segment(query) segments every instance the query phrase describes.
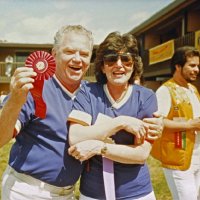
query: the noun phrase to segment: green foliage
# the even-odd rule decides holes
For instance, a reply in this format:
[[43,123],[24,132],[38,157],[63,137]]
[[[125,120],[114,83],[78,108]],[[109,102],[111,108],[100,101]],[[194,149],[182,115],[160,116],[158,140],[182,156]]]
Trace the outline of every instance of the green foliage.
[[[169,190],[164,177],[163,172],[158,161],[154,159],[150,156],[147,162],[150,170],[151,176],[152,181],[153,185],[157,200],[172,200]],[[2,177],[2,175],[7,165],[9,154],[10,149],[13,142],[12,140],[11,142],[0,149],[0,177]],[[79,180],[77,184],[76,183],[75,194],[78,199],[79,193]],[[1,198],[1,193],[0,195],[0,200]],[[1,192],[1,187],[0,190]]]

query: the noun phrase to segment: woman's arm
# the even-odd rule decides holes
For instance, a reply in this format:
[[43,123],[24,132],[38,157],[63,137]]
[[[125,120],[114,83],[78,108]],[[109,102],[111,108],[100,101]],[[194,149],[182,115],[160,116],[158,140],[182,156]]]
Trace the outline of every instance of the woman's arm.
[[97,140],[87,140],[76,144],[70,147],[68,151],[70,155],[81,161],[87,160],[88,159],[95,155],[101,155],[114,161],[122,163],[131,164],[142,164],[145,162],[149,155],[151,150],[151,144],[145,141],[144,143],[138,146],[128,145],[113,144],[105,143],[101,141]]
[[69,133],[69,141],[70,145],[72,145],[85,140],[89,140],[91,139],[104,141],[108,138],[116,133],[120,130],[124,130],[136,136],[136,138],[140,139],[140,138],[144,137],[147,132],[148,128],[147,124],[140,120],[133,117],[125,116],[120,116],[115,118],[111,118],[107,116],[103,115],[100,116],[102,117],[98,117],[96,123],[93,125],[87,125],[85,126],[78,123],[71,122],[70,124]]

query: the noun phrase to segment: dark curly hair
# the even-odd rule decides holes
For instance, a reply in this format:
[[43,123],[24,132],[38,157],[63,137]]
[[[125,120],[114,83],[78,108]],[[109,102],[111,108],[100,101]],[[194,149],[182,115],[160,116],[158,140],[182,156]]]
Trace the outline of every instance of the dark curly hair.
[[177,48],[173,56],[172,55],[171,64],[171,71],[172,75],[173,75],[176,69],[176,65],[178,65],[182,67],[184,66],[187,61],[187,58],[190,57],[196,56],[200,57],[200,52],[195,47],[191,46],[183,46],[178,48]]
[[122,35],[118,32],[111,32],[99,46],[96,53],[96,57],[94,63],[94,71],[97,82],[104,84],[107,83],[107,79],[105,74],[102,71],[103,65],[104,67],[104,63],[103,61],[104,55],[111,53],[116,53],[121,51],[131,53],[132,57],[134,61],[134,69],[132,74],[128,82],[133,85],[135,78],[136,77],[141,76],[143,72],[143,65],[140,55],[139,57],[139,53],[137,45],[137,41],[135,37],[131,34],[126,34]]

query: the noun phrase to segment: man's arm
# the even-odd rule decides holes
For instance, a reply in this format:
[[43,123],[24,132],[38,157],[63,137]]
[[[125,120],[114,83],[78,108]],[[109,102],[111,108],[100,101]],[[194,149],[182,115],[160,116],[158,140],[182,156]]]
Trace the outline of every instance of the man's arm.
[[18,116],[23,105],[26,101],[27,95],[29,90],[33,88],[33,84],[34,80],[32,77],[36,76],[36,74],[37,73],[33,72],[33,69],[24,67],[21,67],[16,69],[12,78],[11,77],[10,90],[10,94],[7,100],[7,101],[3,107],[0,112],[0,129],[1,127],[0,136],[0,147],[1,147],[11,140],[13,136],[15,128],[15,125],[17,121]]
[[196,131],[200,131],[200,119],[198,118],[194,119],[191,119],[187,121],[176,121],[167,119],[163,119],[164,121],[164,127],[165,127],[174,131],[182,131],[187,130]]
[[0,113],[0,125],[1,129],[0,134],[0,147],[1,147],[10,141],[13,137],[15,125],[20,111],[21,110],[21,106],[19,106],[14,103],[14,98],[13,100],[11,96],[1,110]]
[[[165,86],[161,86],[156,92],[157,99],[158,103],[158,110],[156,113],[157,116],[155,117],[163,117],[163,121],[164,127],[165,127],[172,130],[173,131],[181,131],[188,130],[199,131],[200,129],[200,120],[199,118],[187,120],[181,120],[177,121],[168,119],[166,118],[170,110],[171,104],[171,97],[168,88]],[[145,119],[145,122],[151,123],[156,119],[152,118],[149,118]]]

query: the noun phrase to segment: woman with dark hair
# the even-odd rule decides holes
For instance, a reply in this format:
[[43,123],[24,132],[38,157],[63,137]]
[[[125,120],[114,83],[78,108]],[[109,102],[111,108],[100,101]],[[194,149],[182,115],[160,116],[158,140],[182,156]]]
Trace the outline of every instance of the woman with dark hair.
[[127,58],[130,58],[134,59],[134,69],[132,74],[128,81],[129,84],[133,84],[136,76],[140,76],[141,75],[143,71],[143,67],[141,59],[138,52],[137,42],[136,38],[132,35],[130,34],[126,34],[122,36],[121,36],[119,32],[112,32],[114,33],[110,33],[101,45],[97,51],[97,55],[95,61],[95,74],[97,82],[104,84],[107,83],[107,79],[105,74],[102,70],[102,66],[104,66],[104,59],[108,58],[112,59],[111,55],[115,55],[120,52],[120,51],[125,53],[123,58],[126,58],[126,56],[126,54],[129,55]]
[[[145,123],[142,119],[150,117],[157,109],[157,104],[156,97],[153,91],[142,86],[134,84],[135,77],[140,76],[142,72],[141,58],[138,53],[137,41],[132,34],[121,35],[117,32],[113,32],[108,35],[104,41],[100,44],[95,61],[95,74],[97,83],[90,83],[82,88],[79,92],[75,100],[73,110],[70,114],[68,120],[70,123],[70,132],[69,139],[72,146],[68,152],[77,159],[83,161],[91,157],[87,163],[81,177],[80,192],[81,190],[81,200],[104,199],[110,200],[117,199],[126,199],[155,200],[155,196],[152,187],[148,168],[145,162],[149,155],[151,148],[151,141],[157,138],[162,131],[162,125],[157,118],[155,123],[149,124]],[[110,188],[112,183],[108,184],[104,175],[105,165],[105,158],[114,161],[114,184],[115,186],[114,197],[107,197],[113,192]]]

